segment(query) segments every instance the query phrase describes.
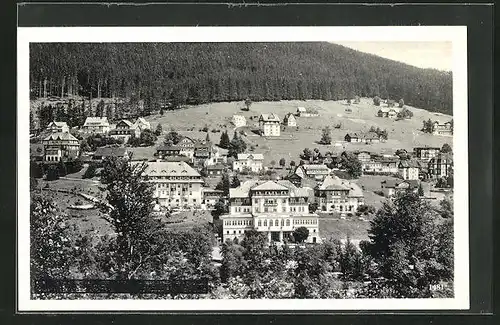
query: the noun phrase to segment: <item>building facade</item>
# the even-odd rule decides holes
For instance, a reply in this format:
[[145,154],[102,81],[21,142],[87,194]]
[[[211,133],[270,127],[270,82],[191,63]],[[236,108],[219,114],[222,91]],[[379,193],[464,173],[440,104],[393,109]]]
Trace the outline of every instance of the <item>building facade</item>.
[[259,118],[259,125],[260,131],[263,136],[269,136],[271,137],[280,136],[281,124],[279,116],[273,113],[265,114],[264,112]]
[[154,185],[154,197],[159,205],[170,208],[180,208],[185,209],[201,207],[202,201],[202,187],[203,181],[200,174],[194,169],[184,162],[175,162],[156,161],[152,162],[146,162],[147,166],[143,174],[144,180]]
[[451,122],[446,122],[442,124],[436,121],[433,125],[433,133],[434,135],[447,136],[452,136],[453,134],[453,127]]
[[320,241],[318,225],[318,215],[309,211],[309,204],[312,200],[313,189],[309,188],[298,188],[288,181],[261,181],[252,180],[242,183],[238,188],[230,189],[229,201],[231,206],[229,214],[221,216],[223,223],[223,240],[242,240],[246,231],[253,230],[265,233],[268,237],[269,242],[285,242],[289,240],[292,233],[296,228],[305,227],[309,230],[309,236],[305,242],[315,243]]
[[415,147],[413,150],[414,157],[421,160],[428,162],[431,159],[435,157],[439,154],[441,149],[438,147]]
[[83,126],[82,127],[82,131],[86,133],[103,134],[107,134],[110,130],[110,125],[108,121],[107,117],[87,117]]
[[232,116],[232,120],[231,121],[232,123],[236,128],[246,126],[247,122],[245,116],[241,115],[238,115],[236,114]]
[[108,135],[113,138],[117,139],[121,139],[125,144],[130,138],[131,137],[140,137],[140,130],[136,127],[137,126],[128,120],[124,119],[125,120],[120,120],[114,127],[109,130]]
[[62,122],[52,121],[47,125],[47,129],[49,132],[56,133],[62,133],[69,132],[69,127],[66,122]]
[[238,154],[236,159],[233,162],[233,170],[238,172],[247,171],[257,173],[263,170],[263,164],[264,158],[262,154]]
[[402,176],[404,180],[418,180],[419,178],[420,171],[421,167],[417,160],[411,159],[407,159],[409,160],[401,160],[398,164],[398,173]]
[[79,140],[72,135],[68,132],[57,132],[49,135],[42,140],[44,155],[44,161],[53,161],[70,160],[78,158],[80,151],[80,145]]
[[451,176],[453,173],[453,159],[452,154],[448,153],[441,153],[436,156],[430,159],[427,166],[428,172],[430,178],[438,178]]
[[343,214],[350,213],[354,213],[358,210],[359,206],[364,205],[364,196],[360,187],[355,183],[343,180],[336,176],[327,176],[321,184],[314,189],[316,202],[320,211],[327,212],[335,212]]
[[287,113],[289,114],[286,114],[283,120],[283,124],[286,126],[293,127],[297,126],[296,120],[295,116],[291,113]]

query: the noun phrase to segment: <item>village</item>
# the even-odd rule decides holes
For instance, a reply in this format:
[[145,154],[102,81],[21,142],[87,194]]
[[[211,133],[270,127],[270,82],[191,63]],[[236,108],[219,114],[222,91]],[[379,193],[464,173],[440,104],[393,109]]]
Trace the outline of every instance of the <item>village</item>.
[[[417,141],[399,147],[393,141],[393,125],[417,119],[414,114],[417,110],[388,99],[356,97],[336,104],[342,112],[332,116],[323,113],[328,109],[306,101],[289,104],[276,110],[272,102],[263,107],[248,100],[242,104],[226,103],[216,123],[210,120],[209,107],[202,127],[193,126],[187,121],[201,121],[187,116],[185,125],[180,117],[191,109],[173,111],[164,109],[149,116],[128,116],[108,119],[102,106],[99,112],[88,102],[88,115],[81,125],[69,127],[67,122],[54,119],[42,128],[35,126],[30,136],[31,184],[34,190],[45,193],[61,203],[77,221],[90,220],[92,229],[100,224],[97,203],[106,197],[100,187],[99,172],[107,158],[127,160],[131,165],[145,163],[144,181],[153,184],[155,198],[153,216],[164,221],[166,227],[188,227],[202,223],[212,224],[219,245],[229,240],[241,241],[248,230],[266,233],[269,243],[294,243],[300,235],[304,243],[319,243],[333,236],[343,240],[350,239],[358,242],[367,238],[368,223],[383,202],[392,200],[398,193],[409,191],[416,193],[437,208],[442,200],[453,195],[452,119],[418,120],[424,127],[411,131],[426,139],[437,139],[442,145],[419,145]],[[370,121],[379,121],[388,127],[383,129],[366,123],[355,114],[370,114]],[[312,141],[301,147],[298,141],[305,132]],[[105,233],[110,230],[104,226],[99,231]]]

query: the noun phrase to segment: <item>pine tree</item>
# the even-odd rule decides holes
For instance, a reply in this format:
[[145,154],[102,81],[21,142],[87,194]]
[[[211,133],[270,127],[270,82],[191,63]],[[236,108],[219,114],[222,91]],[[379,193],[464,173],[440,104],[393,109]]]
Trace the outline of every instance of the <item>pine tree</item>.
[[230,145],[230,140],[227,131],[223,131],[225,132],[222,132],[219,144],[219,147],[226,149],[228,149]]

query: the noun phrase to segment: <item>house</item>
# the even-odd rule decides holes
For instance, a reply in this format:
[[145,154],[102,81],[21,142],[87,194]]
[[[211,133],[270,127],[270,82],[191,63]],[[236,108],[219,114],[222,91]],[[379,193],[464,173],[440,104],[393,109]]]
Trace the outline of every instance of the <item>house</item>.
[[[203,181],[201,175],[194,169],[185,162],[177,162],[155,161],[146,163],[146,167],[143,173],[144,181],[151,183],[154,187],[154,191],[153,195],[159,205],[170,208],[196,208],[202,205],[202,187]],[[137,164],[135,161],[133,164]]]
[[202,188],[202,209],[209,209],[213,208],[218,201],[224,200],[224,195],[222,190],[216,190],[208,188]]
[[127,160],[131,158],[132,154],[124,147],[99,147],[94,153],[92,156],[93,161],[94,160],[105,160],[103,159],[114,157],[114,158],[125,159]]
[[44,158],[44,148],[43,144],[39,143],[30,143],[30,159],[34,161],[42,161]]
[[137,128],[139,131],[139,135],[142,131],[147,130],[151,130],[151,126],[149,122],[142,117],[138,117],[134,124],[134,128]]
[[315,200],[318,205],[318,209],[324,212],[355,213],[359,206],[364,205],[364,196],[362,190],[357,184],[341,179],[338,176],[330,175],[324,179],[322,183],[315,187]]
[[420,184],[418,180],[405,180],[393,179],[389,179],[381,182],[381,188],[383,193],[385,197],[391,198],[400,193],[409,190],[417,194],[419,185]]
[[118,122],[113,126],[115,127],[110,127],[110,131],[108,133],[109,136],[115,139],[121,139],[125,144],[130,138],[131,137],[140,137],[141,132],[139,128],[135,124],[128,120],[124,119]]
[[159,146],[156,150],[155,156],[162,159],[166,157],[178,156],[182,155],[180,153],[182,148],[178,146],[171,146],[163,144]]
[[425,146],[427,147],[416,147],[413,149],[414,157],[418,159],[422,160],[426,162],[435,157],[439,154],[441,149],[438,147],[429,147]]
[[[356,151],[352,152],[354,153],[360,162],[368,162],[370,161],[372,156],[370,152],[368,151]],[[344,155],[345,153],[341,154]]]
[[302,178],[303,178],[307,177],[316,181],[320,181],[324,180],[326,176],[330,175],[331,171],[326,165],[322,164],[305,164],[299,166],[295,169],[294,174],[296,174]]
[[441,124],[437,121],[436,120],[433,124],[433,134],[435,135],[448,136],[452,136],[453,134],[453,127],[451,122],[446,122],[443,124]]
[[293,127],[297,126],[296,122],[296,118],[295,117],[292,113],[287,113],[289,114],[286,114],[283,120],[283,124],[286,126]]
[[380,142],[381,138],[376,132],[369,132],[365,133],[348,133],[344,138],[345,142],[360,143],[365,143],[367,144]]
[[381,141],[381,137],[375,132],[368,132],[362,135],[362,141],[368,144],[373,143],[377,143]]
[[377,156],[373,156],[369,161],[365,161],[361,162],[363,173],[370,174],[380,174],[384,175],[390,174],[394,174],[398,173],[398,159],[396,158],[385,157]]
[[314,117],[319,116],[319,114],[317,110],[313,108],[305,107],[297,107],[297,116],[304,117]]
[[47,126],[47,131],[54,133],[59,132],[69,132],[69,127],[66,122],[62,122],[52,121]]
[[439,153],[434,157],[430,159],[427,165],[428,173],[430,178],[434,178],[447,177],[453,175],[453,157],[451,153]]
[[421,167],[418,161],[414,159],[409,159],[405,160],[401,160],[398,164],[398,173],[401,174],[404,180],[418,180]]
[[195,141],[189,137],[183,136],[176,144],[176,146],[180,148],[180,155],[183,155],[192,158],[194,157],[195,145]]
[[257,173],[263,170],[263,162],[264,158],[262,154],[238,154],[236,160],[233,161],[233,170],[240,172],[245,171],[249,171],[255,173]]
[[280,123],[280,119],[278,115],[273,113],[265,114],[267,113],[262,113],[259,118],[259,127],[262,135],[265,136],[280,136],[280,132],[281,128]]
[[246,126],[247,122],[245,116],[241,115],[238,115],[236,114],[232,116],[232,120],[231,121],[232,123],[236,128]]
[[228,240],[243,239],[245,231],[254,230],[267,234],[268,242],[287,242],[296,228],[305,227],[309,230],[309,235],[305,242],[315,243],[320,241],[317,213],[309,213],[309,203],[314,201],[314,192],[312,188],[305,188],[297,187],[287,180],[269,181],[250,180],[243,183],[238,187],[230,189],[229,198],[229,213],[220,217],[223,221],[223,238],[224,242]]
[[228,150],[223,148],[212,146],[212,149],[210,157],[204,161],[204,166],[208,166],[216,164],[227,164],[227,162]]
[[395,107],[381,107],[377,113],[377,116],[380,117],[389,118],[393,118],[393,119],[397,118],[399,111],[399,109]]
[[210,165],[206,167],[207,176],[210,177],[215,177],[222,176],[223,173],[225,169],[225,166],[221,164],[216,164],[214,165]]
[[344,138],[345,141],[348,142],[362,142],[362,135],[357,133],[347,133]]
[[42,141],[44,153],[44,160],[54,162],[52,161],[70,160],[75,159],[79,156],[80,150],[80,145],[79,140],[72,135],[68,132],[55,132],[57,133],[52,133],[43,139]]
[[107,117],[87,117],[83,126],[82,127],[82,131],[86,133],[104,134],[108,133],[110,129],[110,125],[108,121]]

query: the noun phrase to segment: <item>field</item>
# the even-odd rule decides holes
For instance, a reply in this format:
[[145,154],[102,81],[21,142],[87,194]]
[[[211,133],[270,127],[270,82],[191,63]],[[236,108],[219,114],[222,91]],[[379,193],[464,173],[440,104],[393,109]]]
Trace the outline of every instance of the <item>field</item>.
[[327,239],[331,238],[341,240],[345,240],[348,238],[354,242],[358,242],[361,240],[368,240],[368,230],[370,226],[370,222],[367,220],[361,220],[357,217],[349,217],[345,219],[335,218],[325,218],[319,217],[319,231],[321,238]]
[[[298,128],[290,127],[282,131],[280,138],[266,138],[247,131],[246,141],[255,147],[254,152],[263,153],[265,158],[265,164],[269,164],[273,159],[276,163],[283,157],[288,162],[292,160],[298,161],[300,152],[305,148],[318,148],[323,152],[328,151],[339,153],[345,150],[367,150],[380,153],[392,154],[396,149],[403,148],[409,150],[416,146],[441,146],[445,143],[452,145],[452,137],[429,135],[419,131],[422,127],[422,121],[429,119],[441,122],[448,121],[453,117],[407,106],[414,114],[413,119],[397,121],[376,116],[379,107],[374,106],[371,99],[363,98],[359,104],[348,105],[340,101],[325,101],[315,100],[301,101],[257,102],[252,104],[249,111],[242,111],[243,102],[229,102],[215,103],[193,106],[174,111],[165,111],[163,116],[153,115],[147,118],[154,129],[159,122],[165,133],[172,128],[184,135],[197,139],[204,139],[207,133],[198,131],[206,125],[209,130],[210,138],[214,143],[218,143],[220,138],[220,132],[215,133],[211,130],[227,130],[232,138],[234,127],[230,121],[233,114],[244,115],[247,119],[247,124],[250,128],[258,126],[258,116],[262,113],[277,113],[282,120],[286,113],[295,112],[298,105],[315,108],[319,111],[319,117],[297,117]],[[371,126],[387,129],[390,138],[385,142],[368,145],[364,144],[344,143],[345,133],[368,131]],[[155,147],[133,148],[135,159],[152,158]],[[320,145],[316,143],[320,138],[322,128],[330,126],[333,141],[331,145]],[[341,123],[341,129],[335,129],[334,125]],[[348,106],[353,112],[344,111]],[[157,144],[163,140],[161,136]]]

